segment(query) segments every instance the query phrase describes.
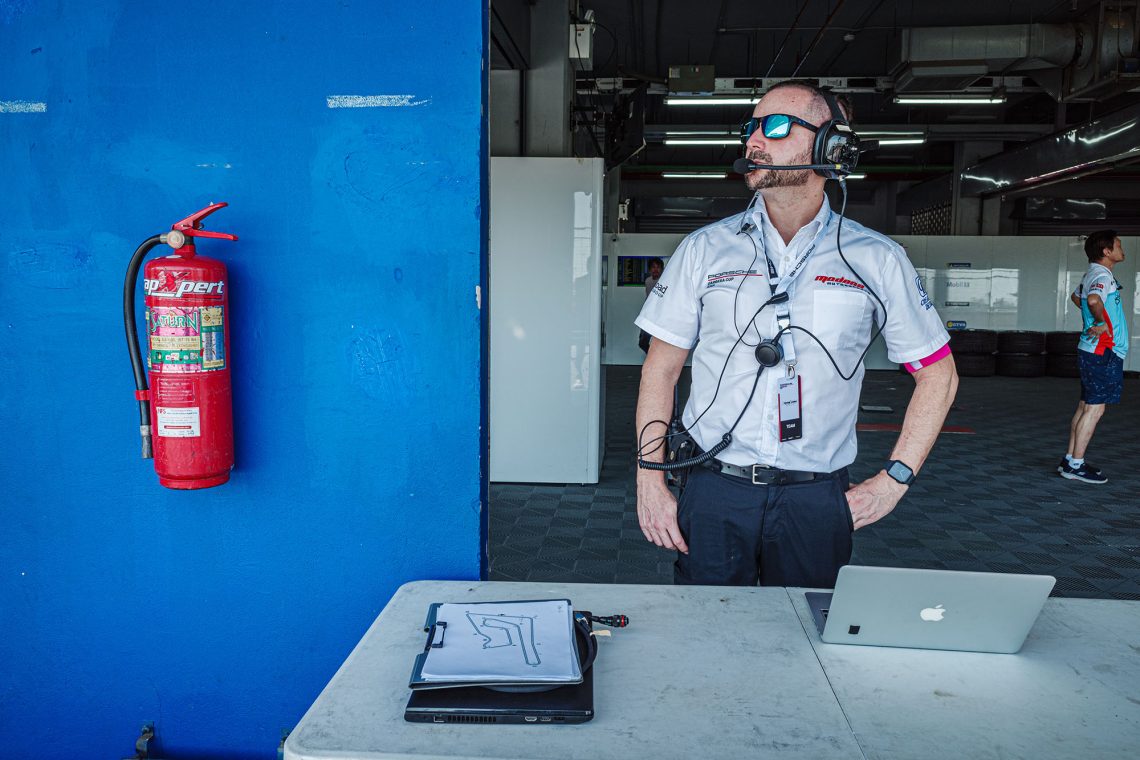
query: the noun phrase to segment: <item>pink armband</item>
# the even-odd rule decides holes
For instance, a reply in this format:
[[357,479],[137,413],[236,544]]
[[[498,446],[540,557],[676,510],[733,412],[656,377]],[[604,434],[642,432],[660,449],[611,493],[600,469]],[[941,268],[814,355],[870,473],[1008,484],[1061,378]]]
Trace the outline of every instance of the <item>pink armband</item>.
[[933,364],[952,354],[948,343],[929,356],[914,362],[904,363],[904,367],[912,374],[922,368]]

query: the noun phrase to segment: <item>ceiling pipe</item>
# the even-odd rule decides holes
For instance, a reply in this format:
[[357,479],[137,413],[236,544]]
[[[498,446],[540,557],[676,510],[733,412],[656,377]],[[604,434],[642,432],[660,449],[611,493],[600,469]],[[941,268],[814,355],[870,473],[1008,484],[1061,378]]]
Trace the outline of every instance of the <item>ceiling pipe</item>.
[[764,76],[770,77],[774,68],[784,49],[791,35],[796,28],[801,17],[811,0],[804,0],[792,24],[788,29],[778,49],[774,55],[770,65]]
[[794,78],[796,76],[837,13],[843,6],[846,0],[839,0],[826,19],[824,23],[811,42],[798,63],[791,76]]

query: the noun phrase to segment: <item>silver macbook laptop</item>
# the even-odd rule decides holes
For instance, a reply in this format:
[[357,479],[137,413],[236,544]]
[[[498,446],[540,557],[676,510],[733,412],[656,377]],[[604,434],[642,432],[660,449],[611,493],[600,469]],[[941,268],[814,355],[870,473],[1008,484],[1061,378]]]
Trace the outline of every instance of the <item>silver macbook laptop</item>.
[[849,565],[840,569],[834,593],[810,592],[805,593],[823,641],[831,643],[1002,653],[1016,653],[1022,646],[1056,581],[1053,576],[857,566]]

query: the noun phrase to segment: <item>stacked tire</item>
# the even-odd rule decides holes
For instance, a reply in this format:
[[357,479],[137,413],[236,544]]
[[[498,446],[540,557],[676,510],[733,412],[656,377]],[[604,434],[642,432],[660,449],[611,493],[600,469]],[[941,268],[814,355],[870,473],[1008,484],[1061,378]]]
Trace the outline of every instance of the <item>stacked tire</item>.
[[950,330],[950,347],[953,354],[958,375],[964,377],[987,377],[995,374],[996,364],[995,353],[998,348],[998,334],[993,330],[970,329]]
[[1080,377],[1077,356],[1077,345],[1081,332],[1048,332],[1046,336],[1046,370],[1048,375],[1055,377],[1075,378]]
[[998,334],[998,352],[996,362],[997,374],[1010,377],[1024,377],[1028,378],[1044,376],[1047,366],[1045,333],[1036,331],[1005,331]]

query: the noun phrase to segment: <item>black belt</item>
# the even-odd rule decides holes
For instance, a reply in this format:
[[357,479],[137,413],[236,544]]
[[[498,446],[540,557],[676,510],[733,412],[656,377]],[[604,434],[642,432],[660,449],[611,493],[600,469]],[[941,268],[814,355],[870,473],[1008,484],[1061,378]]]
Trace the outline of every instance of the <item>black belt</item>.
[[710,459],[701,465],[706,468],[722,474],[728,475],[748,481],[755,485],[773,485],[780,486],[789,484],[831,479],[838,473],[833,472],[827,473],[820,473],[804,471],[786,470],[760,464],[741,466],[731,464],[715,459]]

